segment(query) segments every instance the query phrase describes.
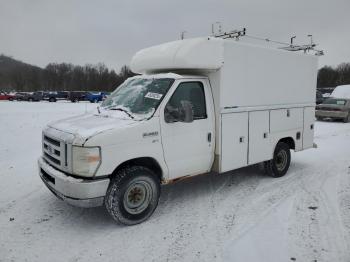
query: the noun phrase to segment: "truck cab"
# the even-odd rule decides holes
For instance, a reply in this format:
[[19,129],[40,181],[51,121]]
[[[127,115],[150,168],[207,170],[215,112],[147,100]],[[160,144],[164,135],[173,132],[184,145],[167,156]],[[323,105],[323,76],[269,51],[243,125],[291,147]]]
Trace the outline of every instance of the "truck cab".
[[[295,56],[286,55],[285,51],[272,52],[221,40],[203,38],[169,43],[140,51],[132,60],[132,69],[140,75],[128,79],[112,93],[92,112],[51,123],[43,130],[42,155],[39,159],[39,175],[47,187],[59,198],[73,205],[87,207],[104,205],[109,213],[117,222],[127,225],[138,224],[150,217],[157,206],[160,195],[160,186],[187,177],[214,172],[219,173],[262,162],[267,173],[274,177],[283,176],[287,172],[290,162],[290,150],[299,151],[313,147],[313,130],[315,95],[317,65],[314,59],[302,59],[295,70]],[[287,84],[276,82],[275,71],[282,59],[286,68],[279,72],[281,78],[288,77],[292,69],[295,73]],[[255,75],[257,79],[247,79],[247,67],[252,62],[262,65],[257,69],[266,71]],[[241,62],[242,48],[255,51],[252,56],[247,56],[248,65]],[[257,84],[264,78],[271,85],[262,90]],[[264,57],[276,57],[269,67],[265,65]],[[285,94],[295,83],[299,84],[295,93]],[[271,98],[272,91],[279,97]],[[202,54],[211,54],[204,60]],[[255,61],[259,54],[261,59]]]

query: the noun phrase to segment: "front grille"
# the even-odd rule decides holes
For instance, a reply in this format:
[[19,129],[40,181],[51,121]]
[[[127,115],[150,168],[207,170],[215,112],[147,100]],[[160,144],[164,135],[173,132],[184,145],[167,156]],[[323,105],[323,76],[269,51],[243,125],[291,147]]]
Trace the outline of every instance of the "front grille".
[[53,166],[63,171],[67,171],[68,167],[68,158],[67,156],[68,152],[67,145],[65,142],[58,139],[46,133],[43,136],[43,156],[46,161]]
[[61,163],[61,161],[56,159],[57,158],[55,158],[44,152],[45,159],[46,158],[47,158],[51,161],[58,165],[62,164]]
[[60,145],[60,141],[57,140],[49,137],[45,135],[44,137],[44,141],[45,140],[50,143],[54,145],[59,147]]

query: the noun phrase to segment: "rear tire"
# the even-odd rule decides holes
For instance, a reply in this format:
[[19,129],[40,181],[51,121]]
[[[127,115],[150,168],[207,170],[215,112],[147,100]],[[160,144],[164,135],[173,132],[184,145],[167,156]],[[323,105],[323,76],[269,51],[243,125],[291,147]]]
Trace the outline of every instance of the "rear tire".
[[287,172],[289,168],[291,159],[290,149],[289,145],[283,142],[278,142],[278,144],[277,144],[274,152],[273,159],[264,162],[264,164],[265,172],[270,176],[275,178],[284,176]]
[[145,167],[139,166],[132,166],[119,170],[116,175],[111,181],[106,194],[105,201],[105,207],[114,220],[119,223],[126,225],[134,225],[145,221],[152,215],[157,206],[160,195],[160,182],[156,174],[151,170]]
[[50,99],[49,97],[49,102],[56,102],[56,99],[52,97]]

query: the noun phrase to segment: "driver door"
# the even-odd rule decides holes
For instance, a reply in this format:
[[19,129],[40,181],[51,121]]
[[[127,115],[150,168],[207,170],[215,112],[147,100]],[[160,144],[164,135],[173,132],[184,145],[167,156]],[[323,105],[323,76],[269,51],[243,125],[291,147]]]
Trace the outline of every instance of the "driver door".
[[[213,161],[214,145],[215,141],[214,134],[214,122],[211,107],[208,108],[208,104],[212,107],[212,99],[209,92],[207,82],[205,81],[181,81],[161,109],[161,131],[163,148],[165,161],[169,170],[169,179],[172,179],[184,176],[204,173],[209,171]],[[188,123],[182,121],[178,118],[181,114],[180,109],[182,102],[191,103],[193,111],[193,121]]]

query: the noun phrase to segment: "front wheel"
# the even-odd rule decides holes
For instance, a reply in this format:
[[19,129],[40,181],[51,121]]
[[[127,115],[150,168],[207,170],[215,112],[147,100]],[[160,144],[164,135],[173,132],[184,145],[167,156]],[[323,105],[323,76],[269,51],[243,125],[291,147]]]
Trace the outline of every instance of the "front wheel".
[[346,123],[350,122],[350,112],[349,112],[347,117],[343,119],[343,122]]
[[142,222],[148,219],[153,213],[157,206],[160,195],[160,181],[154,172],[146,167],[138,166],[131,167],[128,167],[118,171],[114,179],[112,179],[106,194],[105,201],[105,207],[114,220],[125,225],[134,225]]
[[272,177],[281,177],[285,175],[289,168],[291,159],[290,149],[289,145],[283,142],[278,142],[278,144],[277,144],[274,152],[273,159],[264,162],[265,172]]

